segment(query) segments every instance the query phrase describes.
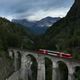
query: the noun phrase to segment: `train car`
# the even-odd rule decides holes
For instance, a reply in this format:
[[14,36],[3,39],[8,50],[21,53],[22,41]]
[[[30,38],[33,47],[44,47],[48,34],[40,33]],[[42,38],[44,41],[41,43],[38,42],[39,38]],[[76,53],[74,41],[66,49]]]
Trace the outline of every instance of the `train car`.
[[38,54],[42,54],[54,56],[60,56],[60,52],[48,50],[43,49],[39,49],[37,52]]
[[72,54],[68,54],[67,52],[67,54],[62,52],[60,53],[60,57],[65,58],[73,58]]
[[38,54],[43,54],[53,56],[64,58],[73,58],[71,54],[67,54],[62,52],[54,51],[42,49],[39,49],[38,52]]
[[59,57],[64,58],[73,58],[72,54],[65,53],[61,52],[48,50],[48,54],[50,55]]
[[60,52],[56,51],[54,51],[48,50],[48,55],[55,56],[59,57],[60,56]]
[[48,54],[48,51],[44,49],[40,49],[36,52],[38,52],[38,54]]

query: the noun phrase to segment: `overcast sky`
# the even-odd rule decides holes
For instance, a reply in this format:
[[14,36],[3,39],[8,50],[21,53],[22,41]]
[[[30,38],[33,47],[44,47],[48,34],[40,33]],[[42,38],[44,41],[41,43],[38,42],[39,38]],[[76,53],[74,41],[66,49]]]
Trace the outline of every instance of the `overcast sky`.
[[58,17],[64,17],[67,13],[72,5],[74,1],[75,0],[0,0],[0,16],[5,17],[9,19],[17,18],[20,19],[25,18],[31,20],[38,20],[47,16]]

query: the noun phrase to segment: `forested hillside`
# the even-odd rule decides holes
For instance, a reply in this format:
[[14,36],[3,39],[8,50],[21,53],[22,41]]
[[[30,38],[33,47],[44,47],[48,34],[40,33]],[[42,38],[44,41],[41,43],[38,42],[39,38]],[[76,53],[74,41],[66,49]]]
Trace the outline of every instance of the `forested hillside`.
[[32,49],[32,40],[31,36],[32,36],[29,31],[30,30],[26,28],[21,25],[17,24],[15,24],[11,22],[4,18],[0,18],[0,49],[6,49],[10,47],[19,48],[23,47],[27,49]]
[[66,16],[65,18],[64,16],[64,18],[60,20],[47,30],[47,31],[43,37],[41,41],[39,38],[40,41],[38,42],[41,42],[39,46],[38,47],[49,49],[55,50],[62,51],[66,52],[71,53],[73,54],[75,58],[80,58],[80,54],[79,56],[80,52],[80,0],[75,0],[74,4],[73,5],[70,10]]

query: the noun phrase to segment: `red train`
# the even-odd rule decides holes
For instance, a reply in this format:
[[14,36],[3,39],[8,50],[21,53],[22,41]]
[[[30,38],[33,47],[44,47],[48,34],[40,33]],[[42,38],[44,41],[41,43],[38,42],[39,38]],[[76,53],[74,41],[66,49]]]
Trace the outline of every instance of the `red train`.
[[71,54],[67,54],[62,52],[52,51],[51,50],[39,49],[38,52],[38,54],[43,54],[48,55],[55,56],[63,58],[73,58]]

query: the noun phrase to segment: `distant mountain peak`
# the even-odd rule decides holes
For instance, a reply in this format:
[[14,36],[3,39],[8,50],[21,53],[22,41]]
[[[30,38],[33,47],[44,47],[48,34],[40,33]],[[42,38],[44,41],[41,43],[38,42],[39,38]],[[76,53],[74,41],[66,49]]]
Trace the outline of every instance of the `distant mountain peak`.
[[48,16],[40,20],[49,19],[47,20],[52,19],[62,19],[59,17],[52,17]]
[[60,20],[60,17],[53,17],[47,16],[49,17],[46,17],[38,21],[30,21],[26,19],[13,19],[12,22],[21,24],[22,25],[26,27],[26,26],[31,29],[32,32],[34,33],[41,34],[45,32],[48,28],[49,27],[53,24],[59,20]]

